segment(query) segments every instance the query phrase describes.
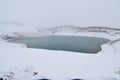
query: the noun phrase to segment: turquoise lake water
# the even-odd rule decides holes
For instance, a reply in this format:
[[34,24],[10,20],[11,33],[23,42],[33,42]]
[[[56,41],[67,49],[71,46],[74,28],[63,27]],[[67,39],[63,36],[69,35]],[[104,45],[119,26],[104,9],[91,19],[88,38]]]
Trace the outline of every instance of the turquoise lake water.
[[102,38],[95,37],[91,37],[77,36],[48,36],[44,37],[40,37],[34,38],[36,37],[30,38],[23,38],[10,41],[12,42],[25,44],[30,48],[37,48],[44,49],[55,50],[70,51],[75,52],[90,53],[96,53],[100,51],[101,49],[101,45],[109,42],[110,40]]

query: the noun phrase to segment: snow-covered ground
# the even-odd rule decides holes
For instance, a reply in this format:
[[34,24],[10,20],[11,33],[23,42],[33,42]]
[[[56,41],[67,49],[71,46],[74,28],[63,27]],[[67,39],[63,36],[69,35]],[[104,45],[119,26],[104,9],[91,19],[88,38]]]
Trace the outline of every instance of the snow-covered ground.
[[[0,78],[3,78],[7,80],[35,80],[43,78],[47,78],[53,80],[68,80],[72,79],[77,78],[85,80],[120,80],[120,29],[101,27],[85,27],[85,28],[68,25],[66,26],[62,26],[50,28],[41,28],[37,26],[30,25],[17,23],[18,22],[2,22],[1,20],[0,25]],[[19,38],[30,37],[34,37],[49,36],[51,35],[59,35],[86,36],[90,36],[106,38],[112,40],[109,43],[102,45],[102,49],[99,53],[95,54],[88,54],[72,52],[62,51],[49,50],[41,49],[26,48],[26,45],[7,42],[7,40]]]

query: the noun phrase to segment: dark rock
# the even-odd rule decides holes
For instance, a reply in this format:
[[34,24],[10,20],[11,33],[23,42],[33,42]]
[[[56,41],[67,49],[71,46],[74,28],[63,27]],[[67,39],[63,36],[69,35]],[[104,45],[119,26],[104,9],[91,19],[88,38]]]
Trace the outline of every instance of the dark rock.
[[75,79],[70,79],[73,80],[84,80],[82,79],[77,78]]
[[41,79],[36,79],[39,80],[49,80],[51,79],[43,78]]
[[0,78],[0,80],[3,80],[3,78]]
[[33,75],[34,76],[38,74],[38,72],[34,72]]

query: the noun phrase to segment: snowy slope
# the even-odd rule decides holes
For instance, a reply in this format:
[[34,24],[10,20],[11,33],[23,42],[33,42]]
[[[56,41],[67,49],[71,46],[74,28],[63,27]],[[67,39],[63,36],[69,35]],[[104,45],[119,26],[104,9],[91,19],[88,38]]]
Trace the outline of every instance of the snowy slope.
[[36,37],[40,36],[53,35],[79,35],[88,36],[86,35],[92,36],[105,37],[103,36],[104,34],[106,38],[112,37],[111,38],[111,40],[113,36],[114,37],[113,40],[118,38],[120,35],[120,29],[115,28],[99,27],[95,26],[97,27],[80,27],[68,25],[55,27],[51,28],[41,28],[41,26],[36,26],[24,24],[19,23],[15,22],[7,22],[1,21],[0,24],[0,37],[3,39],[17,38],[24,37]]
[[[73,26],[62,26],[50,28],[42,28],[30,25],[22,24],[15,22],[0,22],[0,39],[1,37],[0,44],[0,77],[5,78],[8,80],[34,80],[44,78],[48,78],[52,80],[69,80],[75,78],[79,78],[85,80],[120,80],[120,33],[120,29],[111,28],[99,27],[87,27],[85,28]],[[87,54],[71,52],[62,51],[58,51],[39,49],[34,49],[26,48],[26,46],[22,44],[8,43],[7,40],[12,39],[26,37],[33,37],[48,36],[51,35],[60,35],[89,36],[101,37],[110,39],[111,41],[110,43],[102,45],[102,50],[97,54]]]
[[[104,80],[104,78],[108,78],[105,80],[109,80],[113,78],[120,79],[120,74],[118,74],[120,69],[119,70],[120,66],[119,60],[120,62],[119,54],[81,54],[68,52],[60,51],[51,51],[34,49],[18,48],[8,48],[7,51],[3,49],[6,49],[4,48],[0,48],[2,53],[0,54],[1,58],[0,62],[2,67],[1,68],[3,72],[1,73],[2,75],[0,76],[3,76],[9,74],[12,72],[16,75],[12,77],[18,79],[19,79],[19,76],[21,76],[21,79],[19,80],[25,79],[23,80],[28,80],[25,78],[29,78],[29,80],[31,80],[37,78],[43,78],[41,77],[49,78],[55,80],[67,80],[68,77],[69,79],[76,78],[81,78],[87,80]],[[35,76],[33,76],[34,72],[38,72],[39,74]],[[28,72],[25,72],[26,69],[28,69]],[[29,68],[33,68],[29,70]],[[23,76],[28,75],[25,77]],[[5,56],[6,55],[8,56]],[[14,69],[11,69],[12,68]],[[3,71],[4,70],[6,71]],[[8,74],[5,74],[6,73]]]

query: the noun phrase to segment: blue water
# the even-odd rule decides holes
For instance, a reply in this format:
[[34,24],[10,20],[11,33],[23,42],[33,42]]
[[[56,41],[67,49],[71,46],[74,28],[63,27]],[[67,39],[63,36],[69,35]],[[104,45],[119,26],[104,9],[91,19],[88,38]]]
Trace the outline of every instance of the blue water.
[[75,52],[90,53],[96,53],[100,51],[101,49],[101,45],[109,42],[110,40],[102,38],[92,37],[75,36],[74,36],[48,36],[44,37],[30,38],[23,38],[10,41],[12,42],[25,44],[30,48],[37,48],[44,49],[55,50],[70,51]]

